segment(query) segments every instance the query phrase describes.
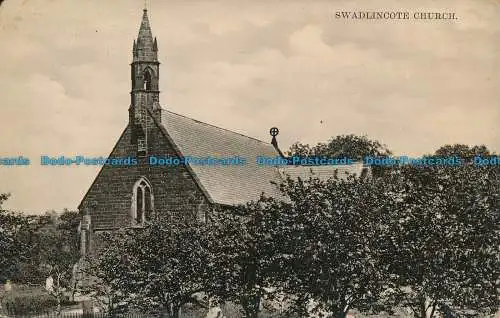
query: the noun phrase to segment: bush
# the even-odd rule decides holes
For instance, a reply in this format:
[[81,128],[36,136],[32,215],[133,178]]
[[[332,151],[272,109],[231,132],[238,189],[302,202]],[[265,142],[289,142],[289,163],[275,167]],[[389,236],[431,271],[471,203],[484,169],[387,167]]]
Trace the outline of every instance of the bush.
[[57,305],[55,298],[50,295],[41,292],[35,293],[27,293],[23,294],[12,292],[13,293],[4,294],[4,296],[1,300],[2,306],[8,315],[17,315],[40,314],[48,313],[53,308]]

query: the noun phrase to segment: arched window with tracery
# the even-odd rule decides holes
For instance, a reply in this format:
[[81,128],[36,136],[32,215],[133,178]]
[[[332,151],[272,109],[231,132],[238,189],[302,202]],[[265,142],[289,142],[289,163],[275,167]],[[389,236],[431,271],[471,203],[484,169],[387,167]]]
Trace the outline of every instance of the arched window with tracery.
[[151,219],[154,208],[154,201],[152,189],[150,183],[144,178],[140,178],[135,184],[133,188],[132,209],[132,215],[133,223],[137,225],[141,225],[148,221],[152,220]]

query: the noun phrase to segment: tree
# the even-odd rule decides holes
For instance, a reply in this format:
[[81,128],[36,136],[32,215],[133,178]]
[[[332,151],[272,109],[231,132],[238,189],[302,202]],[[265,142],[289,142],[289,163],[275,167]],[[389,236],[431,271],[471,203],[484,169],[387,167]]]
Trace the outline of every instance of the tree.
[[471,161],[475,156],[490,156],[491,154],[490,150],[484,145],[476,146],[470,146],[463,144],[456,144],[452,145],[445,145],[441,147],[435,152],[434,156],[441,157],[446,157],[457,156],[467,161]]
[[[9,278],[18,283],[25,284],[42,284],[53,269],[55,267],[60,267],[61,263],[74,262],[78,259],[78,238],[76,234],[79,218],[77,213],[65,210],[61,215],[54,211],[48,212],[43,215],[24,215],[3,210],[0,212],[1,224],[5,227],[12,225],[11,230],[15,229],[15,233],[10,240],[3,240],[3,242],[12,242],[13,246],[10,266],[9,273]],[[6,248],[5,256],[9,255]]]
[[0,253],[0,281],[11,279],[17,275],[18,265],[28,259],[27,251],[29,246],[26,241],[21,239],[24,235],[25,238],[30,231],[30,222],[31,218],[26,217],[18,213],[2,209],[2,204],[9,198],[10,194],[0,194],[0,249],[3,253]]
[[498,277],[496,269],[500,266],[499,233],[499,168],[490,166],[476,167],[472,163],[459,166],[402,166],[388,169],[384,178],[359,178],[351,175],[346,179],[333,178],[325,181],[312,178],[307,180],[287,180],[280,185],[284,198],[266,198],[241,206],[217,210],[207,224],[192,222],[172,222],[159,217],[147,226],[117,232],[106,248],[92,260],[95,280],[102,289],[95,291],[112,314],[121,309],[155,312],[158,308],[170,317],[178,317],[182,305],[193,301],[193,294],[204,291],[211,299],[241,304],[246,317],[259,317],[262,299],[280,293],[288,296],[292,302],[287,315],[308,316],[312,311],[330,317],[345,317],[350,308],[371,312],[389,311],[399,305],[410,307],[418,317],[433,316],[445,306],[471,308],[480,311],[495,311],[498,307]]
[[57,312],[60,313],[61,305],[67,291],[72,290],[73,267],[80,257],[77,232],[79,217],[77,212],[65,210],[61,214],[51,211],[38,218],[37,229],[34,234],[34,239],[32,240],[31,259],[36,260],[40,270],[40,275],[39,280],[43,280],[48,276],[52,277],[54,282],[52,288],[49,292],[57,300]]
[[272,287],[277,287],[278,281],[275,276],[281,269],[277,268],[274,260],[278,242],[274,240],[276,232],[269,222],[266,207],[263,203],[267,199],[263,198],[258,202],[253,202],[233,208],[222,207],[216,211],[211,222],[207,226],[207,236],[205,248],[207,249],[209,258],[204,271],[207,279],[205,289],[209,296],[224,302],[228,301],[241,305],[246,318],[258,317],[265,297],[272,297]]
[[273,294],[284,293],[292,302],[287,315],[307,316],[312,312],[324,312],[333,317],[344,317],[352,307],[376,312],[385,309],[380,301],[390,283],[385,270],[383,246],[374,237],[381,238],[388,237],[385,228],[380,226],[381,220],[395,201],[391,195],[385,193],[380,179],[361,179],[351,176],[346,180],[335,178],[324,182],[317,179],[301,180],[287,179],[280,187],[286,199],[264,198],[220,215],[216,222],[220,232],[214,242],[215,249],[212,255],[221,255],[215,267],[224,272],[216,275],[222,281],[216,284],[224,294],[218,294],[223,299],[241,303],[247,317],[258,317],[261,298],[272,290]]
[[312,310],[306,306],[314,303],[313,311],[333,317],[345,317],[349,310],[354,308],[377,312],[385,309],[379,301],[383,296],[383,292],[390,286],[383,260],[382,246],[378,240],[387,236],[385,229],[380,223],[391,208],[394,201],[390,195],[384,192],[379,179],[361,179],[350,175],[346,180],[336,178],[325,181],[314,179],[296,181],[289,179],[280,187],[290,200],[290,203],[272,204],[272,213],[276,221],[274,225],[277,229],[279,246],[278,257],[283,267],[281,279],[289,294],[295,297],[295,305],[291,309],[301,316],[305,316]]
[[194,223],[171,222],[159,217],[146,227],[127,230],[119,232],[119,237],[111,240],[111,245],[100,251],[91,262],[90,271],[96,279],[97,284],[103,283],[109,288],[105,293],[121,296],[123,301],[119,307],[132,311],[137,310],[144,312],[165,314],[169,317],[179,317],[181,307],[185,304],[193,301],[192,295],[203,290],[206,285],[203,279],[202,271],[208,257],[206,250],[199,245],[204,239],[204,228]]
[[[434,316],[441,307],[449,306],[480,311],[495,312],[499,308],[497,293],[499,287],[497,270],[500,266],[500,232],[498,227],[500,223],[499,206],[499,167],[479,167],[469,164],[460,166],[405,166],[393,172],[391,180],[399,201],[397,207],[388,213],[387,225],[393,235],[387,249],[394,255],[389,261],[391,273],[395,274],[400,288],[399,303],[412,308],[416,316],[424,318]],[[461,154],[471,156],[476,151],[461,147],[443,147],[435,155],[456,155],[458,148]]]
[[287,153],[288,156],[311,157],[320,157],[339,158],[344,157],[361,160],[366,156],[372,156],[377,157],[390,155],[391,151],[384,145],[378,141],[369,139],[366,135],[362,136],[358,136],[353,134],[342,135],[331,138],[327,143],[319,143],[315,146],[311,146],[307,144],[296,143],[292,145]]
[[72,273],[70,281],[68,288],[72,290],[71,298],[74,299],[74,296],[78,282],[73,272],[75,264],[79,261],[80,257],[80,238],[78,234],[78,228],[80,224],[81,217],[77,211],[71,211],[65,208],[59,217],[59,222],[57,226],[57,229],[65,243],[64,249],[72,263],[71,271]]
[[124,243],[126,240],[131,238],[131,233],[127,231],[121,231],[113,233],[106,233],[100,234],[98,238],[109,248],[105,250],[101,250],[97,253],[93,254],[89,254],[79,263],[80,274],[87,278],[81,282],[80,291],[84,294],[91,297],[95,302],[108,316],[112,317],[127,312],[128,308],[125,300],[126,298],[122,292],[121,285],[121,280],[126,279],[123,275],[126,275],[125,269],[122,262],[123,256],[121,252],[125,250]]

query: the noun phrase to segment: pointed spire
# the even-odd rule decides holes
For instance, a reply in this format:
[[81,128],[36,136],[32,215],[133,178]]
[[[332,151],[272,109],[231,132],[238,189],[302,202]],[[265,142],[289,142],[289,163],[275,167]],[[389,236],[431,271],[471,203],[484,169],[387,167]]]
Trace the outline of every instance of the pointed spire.
[[155,36],[153,44],[153,51],[156,52],[158,51],[157,40]]
[[134,56],[137,60],[148,61],[157,61],[157,43],[153,39],[150,25],[147,12],[147,9],[144,9],[137,39],[135,48],[138,52]]
[[141,23],[138,36],[138,41],[143,42],[143,43],[150,40],[151,42],[153,39],[149,21],[147,13],[147,9],[144,9]]

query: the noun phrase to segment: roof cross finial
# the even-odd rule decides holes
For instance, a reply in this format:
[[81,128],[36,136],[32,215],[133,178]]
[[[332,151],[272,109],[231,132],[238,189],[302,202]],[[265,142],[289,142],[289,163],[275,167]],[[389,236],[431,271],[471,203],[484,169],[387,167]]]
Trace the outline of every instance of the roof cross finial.
[[142,10],[147,11],[147,0],[144,0],[144,9]]
[[284,154],[281,151],[278,146],[278,143],[276,137],[279,133],[279,129],[276,127],[272,127],[269,132],[272,137],[272,139],[271,143],[278,152],[281,157],[284,158],[285,158]]

